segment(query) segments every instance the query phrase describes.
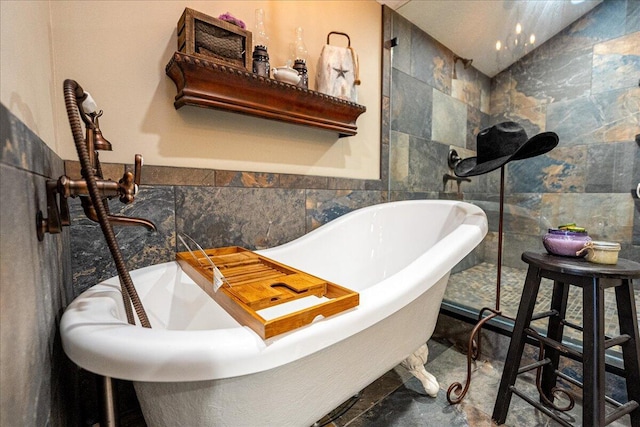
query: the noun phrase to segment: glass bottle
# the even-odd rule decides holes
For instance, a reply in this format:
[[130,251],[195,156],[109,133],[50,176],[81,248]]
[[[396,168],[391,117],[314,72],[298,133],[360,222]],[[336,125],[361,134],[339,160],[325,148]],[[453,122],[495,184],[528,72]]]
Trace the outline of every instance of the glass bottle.
[[295,30],[295,40],[293,44],[292,60],[294,69],[298,72],[300,79],[297,86],[307,89],[308,87],[308,76],[306,63],[308,52],[304,40],[304,33],[302,27],[297,27]]
[[262,46],[266,49],[269,43],[269,38],[266,31],[264,20],[264,10],[260,8],[255,10],[255,17],[254,40],[254,46]]
[[295,42],[295,49],[294,60],[302,60],[306,62],[308,53],[306,46],[304,42],[304,32],[302,27],[297,27],[295,31],[296,35]]

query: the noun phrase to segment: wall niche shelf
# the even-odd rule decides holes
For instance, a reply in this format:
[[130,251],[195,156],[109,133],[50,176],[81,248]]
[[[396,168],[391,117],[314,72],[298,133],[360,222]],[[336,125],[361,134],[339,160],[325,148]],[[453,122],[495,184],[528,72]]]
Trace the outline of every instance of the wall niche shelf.
[[199,56],[189,55],[176,51],[166,67],[166,72],[176,85],[177,91],[174,104],[176,109],[189,105],[218,109],[337,132],[340,137],[357,135],[356,119],[367,110],[364,106],[317,92],[267,78],[236,68],[223,65]]

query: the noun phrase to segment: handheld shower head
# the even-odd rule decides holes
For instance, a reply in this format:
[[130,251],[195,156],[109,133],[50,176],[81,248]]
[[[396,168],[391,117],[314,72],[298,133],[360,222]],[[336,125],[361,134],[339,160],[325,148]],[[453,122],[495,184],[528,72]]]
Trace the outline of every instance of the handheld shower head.
[[93,129],[94,135],[94,139],[93,144],[95,150],[112,151],[112,146],[110,142],[104,137],[100,129],[98,119],[102,114],[102,110],[97,114],[95,113],[91,113],[90,116],[96,129]]

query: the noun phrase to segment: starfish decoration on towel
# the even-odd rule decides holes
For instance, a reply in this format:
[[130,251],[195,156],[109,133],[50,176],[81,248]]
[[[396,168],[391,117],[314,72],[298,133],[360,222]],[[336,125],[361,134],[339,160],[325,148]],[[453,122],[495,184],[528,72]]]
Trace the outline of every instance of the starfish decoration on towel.
[[347,70],[340,68],[335,68],[335,67],[332,69],[338,73],[337,78],[342,77],[346,79],[345,73],[349,72],[351,70]]

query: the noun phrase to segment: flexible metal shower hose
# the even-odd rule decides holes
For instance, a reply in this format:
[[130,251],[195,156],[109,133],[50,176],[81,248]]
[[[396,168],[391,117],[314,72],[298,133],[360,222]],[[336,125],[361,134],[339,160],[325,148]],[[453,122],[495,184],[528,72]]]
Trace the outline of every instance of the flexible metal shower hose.
[[135,319],[132,311],[131,305],[132,303],[141,325],[147,328],[151,327],[146,313],[138,295],[128,271],[111,224],[108,219],[108,215],[97,185],[93,167],[90,162],[88,150],[84,140],[78,106],[78,98],[84,97],[84,91],[75,80],[66,79],[63,86],[66,109],[75,144],[80,162],[83,177],[87,183],[90,198],[96,212],[100,225],[116,267],[121,285],[123,300],[128,322],[135,325]]

